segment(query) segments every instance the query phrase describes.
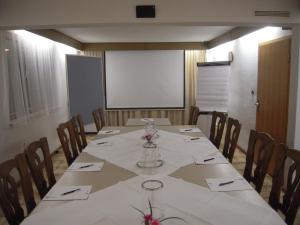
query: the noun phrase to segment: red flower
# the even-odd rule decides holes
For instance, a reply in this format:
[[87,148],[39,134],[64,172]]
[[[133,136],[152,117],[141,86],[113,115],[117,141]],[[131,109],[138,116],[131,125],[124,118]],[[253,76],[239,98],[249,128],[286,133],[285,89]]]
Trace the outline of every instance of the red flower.
[[146,222],[152,221],[152,215],[150,214],[148,214],[144,216],[145,223]]
[[161,225],[161,224],[159,220],[152,220],[150,225]]

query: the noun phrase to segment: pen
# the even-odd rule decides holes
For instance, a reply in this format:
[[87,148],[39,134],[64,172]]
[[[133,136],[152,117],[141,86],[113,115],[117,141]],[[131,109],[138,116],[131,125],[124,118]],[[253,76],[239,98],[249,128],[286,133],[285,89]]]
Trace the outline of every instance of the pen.
[[105,132],[106,134],[109,133],[113,132],[113,130],[110,130]]
[[206,162],[209,161],[216,159],[214,158],[209,158],[202,161]]
[[219,186],[223,186],[229,184],[234,183],[234,181],[227,181],[229,182],[220,183]]
[[183,131],[191,131],[193,129],[186,129]]
[[105,142],[100,142],[96,144],[99,145],[109,143],[107,141]]
[[80,169],[90,167],[94,165],[95,164],[89,164],[87,165],[86,165],[79,167]]
[[76,189],[62,193],[61,195],[65,195],[73,193],[80,190],[80,188]]
[[196,140],[201,139],[199,137],[197,138],[192,138],[189,140],[193,141],[191,140]]

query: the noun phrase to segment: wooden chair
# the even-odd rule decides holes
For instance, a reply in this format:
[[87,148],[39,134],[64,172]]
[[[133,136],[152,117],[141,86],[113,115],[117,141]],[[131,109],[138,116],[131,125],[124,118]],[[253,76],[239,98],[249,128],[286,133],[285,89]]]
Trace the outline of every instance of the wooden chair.
[[[43,198],[56,182],[56,181],[53,169],[53,165],[51,157],[47,140],[48,139],[44,137],[37,141],[33,142],[29,145],[25,151],[25,153],[27,160],[33,179],[38,191],[41,198]],[[40,157],[41,155],[43,156],[43,160],[42,161]],[[43,172],[44,167],[46,173]],[[46,179],[44,175],[44,174],[46,174]]]
[[195,106],[190,106],[190,111],[188,124],[191,125],[196,125],[197,123],[199,112],[199,108]]
[[101,108],[97,108],[99,109],[94,110],[92,113],[95,124],[97,131],[98,132],[100,131],[105,124],[104,115],[103,109]]
[[225,137],[225,141],[223,149],[223,155],[232,163],[233,158],[234,154],[237,144],[241,128],[241,125],[238,120],[232,118],[228,118],[227,127]]
[[[269,134],[255,131],[256,130],[251,130],[249,139],[248,148],[246,156],[246,163],[244,172],[243,177],[249,182],[253,182],[255,186],[256,191],[260,194],[263,184],[264,180],[269,164],[272,155],[274,144],[274,140]],[[253,165],[256,160],[256,166],[254,170],[253,177],[252,175]]]
[[[0,164],[0,204],[3,212],[7,220],[10,225],[16,225],[20,224],[25,217],[24,209],[21,206],[17,189],[18,187],[18,182],[20,181],[20,183],[25,202],[26,207],[27,215],[35,208],[36,204],[34,198],[32,184],[30,175],[26,164],[26,160],[24,154],[18,154],[15,158],[4,162]],[[20,179],[19,181],[16,178],[17,174]]]
[[73,124],[74,130],[76,132],[74,132],[77,144],[80,152],[87,146],[86,134],[85,133],[84,126],[83,122],[82,117],[79,113],[78,115],[74,116],[71,120]]
[[[290,149],[284,144],[280,144],[277,149],[278,153],[277,163],[274,171],[272,183],[272,187],[271,192],[269,198],[269,203],[274,210],[280,210],[285,216],[285,220],[288,225],[293,225],[300,203],[300,150],[294,150]],[[283,193],[282,203],[281,201],[281,193]]]
[[226,116],[224,113],[220,112],[213,111],[212,116],[212,120],[210,132],[210,141],[214,144],[216,148],[219,148],[220,146],[226,121]]
[[74,127],[72,122],[71,120],[64,123],[62,123],[58,126],[57,131],[64,153],[65,157],[67,161],[68,165],[71,165],[74,160],[75,160],[79,153],[78,147],[76,141]]

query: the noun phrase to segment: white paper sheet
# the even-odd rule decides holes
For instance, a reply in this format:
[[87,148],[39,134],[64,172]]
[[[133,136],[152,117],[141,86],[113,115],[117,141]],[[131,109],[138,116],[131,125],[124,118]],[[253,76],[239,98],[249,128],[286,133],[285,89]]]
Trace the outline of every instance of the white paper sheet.
[[90,146],[88,147],[102,148],[100,147],[112,146],[113,144],[113,142],[109,140],[103,139],[97,139],[99,140],[95,140],[91,141],[88,145]]
[[141,118],[141,121],[146,123],[149,122],[154,122],[154,119],[152,118]]
[[196,164],[204,164],[202,165],[209,164],[227,164],[229,163],[227,159],[219,152],[212,154],[205,156],[207,157],[197,158],[196,160]]
[[202,131],[198,128],[180,128],[179,131],[185,133],[195,133],[200,132]]
[[116,134],[120,133],[120,130],[108,129],[104,129],[106,130],[102,130],[98,132],[98,134],[102,134],[103,135],[104,134],[109,135]]
[[[227,178],[210,178],[206,179],[206,181],[210,189],[213,191],[223,192],[230,191],[248,190],[252,189],[251,185],[242,177],[231,177]],[[226,185],[227,182],[232,182],[227,184]]]
[[[43,199],[45,201],[55,201],[74,200],[83,200],[88,198],[92,187],[91,185],[85,186],[61,186],[55,185],[47,194]],[[67,194],[62,194],[70,191],[74,191],[74,192]]]
[[79,162],[74,162],[67,170],[67,171],[74,172],[92,172],[101,171],[103,167],[104,163],[105,162],[83,162],[85,163]]
[[183,141],[188,142],[208,142],[209,140],[205,137],[187,137],[183,139],[185,140]]

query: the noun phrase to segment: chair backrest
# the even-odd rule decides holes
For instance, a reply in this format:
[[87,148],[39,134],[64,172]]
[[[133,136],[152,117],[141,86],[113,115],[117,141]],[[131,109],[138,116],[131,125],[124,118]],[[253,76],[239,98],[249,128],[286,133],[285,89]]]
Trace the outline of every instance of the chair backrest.
[[[40,197],[43,198],[56,182],[56,181],[53,169],[53,165],[51,157],[47,140],[48,139],[44,137],[37,141],[33,142],[29,145],[25,151],[26,158],[35,184],[39,193]],[[40,156],[44,156],[43,157],[42,161]],[[44,167],[46,173],[43,172]],[[46,174],[46,179],[44,175],[44,174]]]
[[[284,144],[279,144],[276,149],[278,153],[277,163],[274,171],[272,183],[272,187],[269,199],[269,203],[274,210],[280,210],[285,216],[285,220],[288,225],[292,225],[294,222],[300,203],[300,150],[294,150],[290,149]],[[283,197],[281,202],[281,193],[283,193]]]
[[216,148],[219,148],[220,146],[226,121],[226,116],[224,113],[220,112],[213,111],[212,116],[212,120],[210,132],[210,141],[214,144]]
[[105,124],[104,115],[103,109],[101,108],[97,108],[99,109],[94,110],[92,113],[95,124],[97,131],[100,131]]
[[25,216],[24,210],[21,206],[17,189],[18,180],[16,180],[16,176],[20,177],[20,182],[26,206],[27,211],[27,215],[35,208],[36,204],[34,198],[32,184],[30,175],[26,164],[26,160],[24,154],[18,154],[15,158],[4,162],[0,164],[0,204],[3,212],[7,220],[10,225],[17,225],[21,223]]
[[[263,184],[272,155],[274,144],[274,140],[269,134],[255,131],[256,130],[251,130],[249,139],[248,148],[246,155],[246,163],[243,177],[244,176],[247,181],[254,183],[256,191],[260,194]],[[253,167],[256,160],[256,165],[253,173]]]
[[62,123],[58,126],[57,131],[62,147],[65,157],[67,161],[68,165],[71,165],[74,160],[75,160],[79,153],[78,147],[76,141],[74,127],[71,120],[64,123]]
[[190,111],[188,124],[191,125],[196,125],[197,123],[198,118],[199,114],[199,108],[195,106],[190,106]]
[[71,118],[71,120],[73,124],[74,130],[76,132],[74,132],[77,144],[80,152],[87,146],[86,134],[85,133],[84,126],[82,118],[80,114],[77,115]]
[[237,144],[241,128],[241,125],[238,120],[234,119],[229,117],[227,123],[227,127],[225,137],[225,141],[223,149],[223,155],[231,162],[232,162],[234,154]]

